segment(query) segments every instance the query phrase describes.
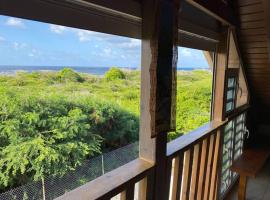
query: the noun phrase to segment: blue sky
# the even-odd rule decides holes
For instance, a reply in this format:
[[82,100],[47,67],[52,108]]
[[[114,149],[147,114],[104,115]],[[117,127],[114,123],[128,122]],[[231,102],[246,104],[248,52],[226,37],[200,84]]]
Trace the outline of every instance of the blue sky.
[[[117,66],[122,67],[140,67],[140,60],[141,44],[140,40],[83,30],[27,20],[4,16],[0,16],[0,65],[40,66],[91,66],[96,67],[100,66],[105,67]],[[201,51],[197,50],[179,47],[179,56],[178,67],[185,68],[204,68],[208,67],[207,63]]]

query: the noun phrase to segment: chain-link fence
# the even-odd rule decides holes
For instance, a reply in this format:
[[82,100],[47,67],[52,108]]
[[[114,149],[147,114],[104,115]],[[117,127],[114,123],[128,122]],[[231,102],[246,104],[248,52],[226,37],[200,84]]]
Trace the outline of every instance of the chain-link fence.
[[35,182],[30,183],[26,185],[21,186],[0,194],[0,200],[37,200],[41,199],[50,200],[60,196],[67,192],[84,184],[100,176],[137,158],[139,150],[138,149],[138,144],[137,142],[107,153],[105,153],[99,156],[86,161],[86,162],[75,170],[66,174],[65,176],[61,177],[47,177],[42,180]]

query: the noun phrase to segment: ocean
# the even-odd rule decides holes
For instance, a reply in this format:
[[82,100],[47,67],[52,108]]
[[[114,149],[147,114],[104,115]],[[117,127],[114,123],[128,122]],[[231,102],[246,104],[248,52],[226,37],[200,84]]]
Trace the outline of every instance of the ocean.
[[[0,76],[1,74],[6,75],[12,75],[14,74],[18,71],[32,72],[39,71],[58,71],[64,68],[66,68],[62,66],[0,66]],[[84,73],[86,73],[96,75],[103,75],[111,68],[109,67],[76,67],[72,66],[67,68],[71,68],[77,72]],[[181,71],[190,71],[198,69],[207,70],[209,70],[205,68],[179,68],[176,70]],[[122,68],[120,69],[131,70],[138,70],[138,68]]]

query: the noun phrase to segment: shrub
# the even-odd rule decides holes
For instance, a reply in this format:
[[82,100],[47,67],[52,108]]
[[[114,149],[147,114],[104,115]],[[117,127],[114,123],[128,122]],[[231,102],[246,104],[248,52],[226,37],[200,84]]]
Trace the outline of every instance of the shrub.
[[115,67],[112,67],[107,73],[106,71],[105,78],[107,81],[110,81],[118,79],[125,79],[125,75],[124,72],[119,69]]
[[69,68],[65,68],[63,69],[59,72],[58,73],[57,78],[61,81],[68,81],[79,82],[83,82],[84,80],[80,75],[71,69]]

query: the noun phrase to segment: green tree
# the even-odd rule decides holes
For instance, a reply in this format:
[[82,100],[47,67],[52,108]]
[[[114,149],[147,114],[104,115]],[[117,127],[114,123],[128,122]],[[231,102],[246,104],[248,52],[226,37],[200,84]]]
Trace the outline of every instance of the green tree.
[[120,69],[116,67],[112,67],[107,73],[106,71],[105,78],[107,81],[110,81],[118,79],[125,79],[125,74]]

